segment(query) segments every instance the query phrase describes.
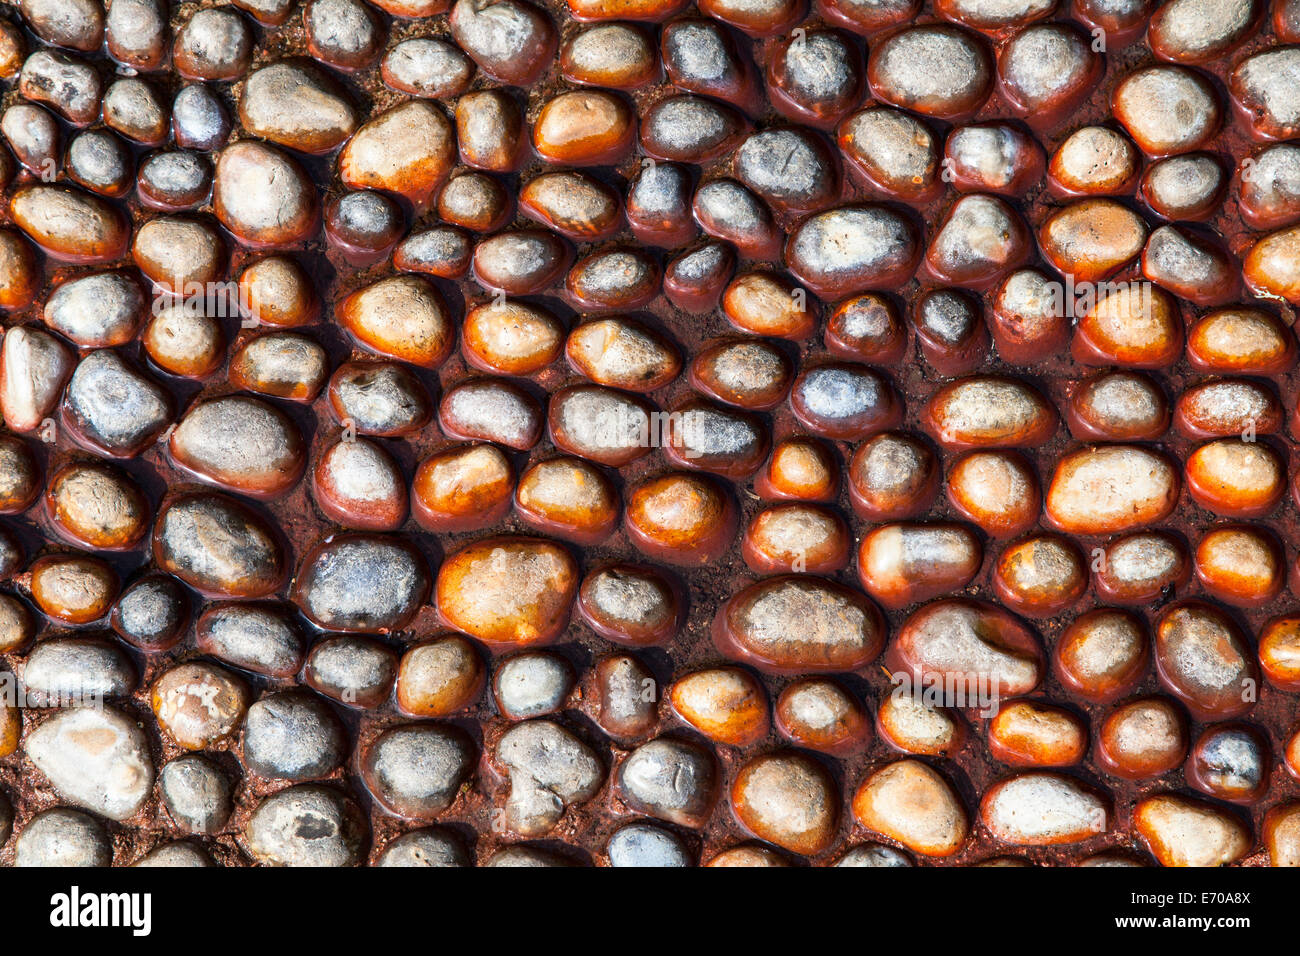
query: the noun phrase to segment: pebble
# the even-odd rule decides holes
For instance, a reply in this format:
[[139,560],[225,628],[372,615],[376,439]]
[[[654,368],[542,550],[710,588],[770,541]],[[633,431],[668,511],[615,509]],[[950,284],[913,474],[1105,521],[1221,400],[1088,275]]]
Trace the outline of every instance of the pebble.
[[418,866],[463,867],[473,866],[473,859],[457,838],[440,830],[429,828],[408,832],[391,841],[373,864],[379,867],[414,867]]
[[329,774],[342,764],[347,754],[347,742],[342,725],[332,711],[319,698],[296,691],[272,693],[249,706],[244,722],[242,741],[243,761],[251,772],[263,778],[300,782],[319,778]]
[[604,770],[595,752],[565,728],[549,720],[535,720],[513,725],[498,741],[494,753],[495,761],[504,769],[509,781],[509,793],[505,802],[505,822],[511,831],[525,837],[541,836],[551,831],[559,822],[566,809],[591,799],[601,787],[604,779]]
[[[1109,198],[1086,198],[1061,208],[1046,219],[1038,233],[1039,247],[1057,271],[1073,276],[1076,282],[1097,282],[1111,275],[1139,254],[1146,240],[1148,231],[1144,221],[1135,213]],[[1126,285],[1115,291],[1118,296],[1126,296],[1130,287]],[[1117,298],[1116,302],[1126,302],[1127,298]],[[1148,330],[1138,329],[1139,334]]]
[[213,7],[199,10],[177,30],[173,43],[172,60],[178,72],[187,79],[212,81],[241,79],[247,71],[252,59],[254,37],[245,20],[235,11],[228,8]]
[[1194,745],[1184,769],[1185,777],[1191,785],[1215,798],[1246,805],[1257,802],[1268,791],[1271,756],[1268,743],[1256,728],[1245,724],[1221,724],[1205,728]]
[[1107,714],[1098,734],[1097,747],[1098,763],[1109,773],[1127,779],[1148,779],[1163,775],[1181,764],[1188,751],[1186,722],[1180,710],[1167,698],[1149,697],[1130,701],[1119,706]]
[[1258,675],[1255,662],[1237,625],[1222,611],[1211,605],[1193,601],[1173,605],[1164,609],[1155,622],[1154,654],[1161,682],[1200,719],[1229,718],[1241,715],[1253,707]]
[[579,171],[542,172],[524,184],[519,192],[519,212],[575,241],[599,241],[613,237],[622,228],[622,204],[618,193],[606,184]]
[[979,447],[1036,447],[1048,441],[1056,430],[1057,417],[1054,409],[1044,396],[1031,386],[1016,379],[987,376],[975,376],[947,384],[934,393],[926,409],[925,422],[927,429],[940,444],[949,449],[962,450]]
[[664,292],[669,301],[684,312],[699,314],[713,311],[735,270],[736,254],[727,243],[707,240],[695,249],[688,249],[670,261],[664,273]]
[[1300,620],[1293,616],[1282,616],[1269,621],[1260,632],[1258,644],[1259,661],[1262,669],[1269,682],[1280,689],[1291,691],[1300,685],[1300,658],[1296,655],[1300,647]]
[[742,538],[742,557],[750,568],[760,573],[789,572],[796,571],[818,574],[834,573],[848,564],[851,541],[851,534],[847,525],[835,512],[813,505],[792,502],[768,506],[753,516]]
[[561,73],[569,82],[586,86],[597,86],[623,90],[632,90],[648,85],[661,77],[658,55],[652,41],[643,30],[632,24],[613,22],[596,24],[574,32],[561,46],[559,54]]
[[187,841],[177,841],[161,844],[131,865],[135,867],[162,867],[169,868],[192,867],[211,867],[216,865],[206,851]]
[[429,531],[471,530],[493,524],[503,516],[511,505],[514,482],[514,472],[508,458],[495,446],[484,444],[457,445],[430,455],[420,463],[416,470],[411,489],[412,512],[419,525]]
[[1145,675],[1150,661],[1149,643],[1143,623],[1130,612],[1102,607],[1078,616],[1068,625],[1053,649],[1052,656],[1053,670],[1059,680],[1074,693],[1092,702],[1107,703],[1133,689]]
[[668,737],[658,737],[634,749],[618,767],[617,778],[620,797],[631,809],[678,825],[698,829],[708,821],[717,795],[718,776],[715,758],[700,745],[684,740]]
[[169,23],[165,6],[158,0],[126,0],[121,3],[115,2],[108,7],[105,18],[105,46],[110,56],[125,67],[142,71],[155,71],[165,63],[169,38]]
[[1229,307],[1208,312],[1193,324],[1187,334],[1186,352],[1189,363],[1197,370],[1229,374],[1272,375],[1288,371],[1296,362],[1296,344],[1293,334],[1269,313],[1258,309]]
[[541,411],[532,395],[506,379],[482,378],[464,381],[445,392],[439,406],[439,425],[448,437],[466,441],[483,440],[490,441],[521,451],[529,450],[538,442],[543,425]]
[[809,576],[792,575],[767,579],[738,592],[718,610],[711,630],[716,647],[725,655],[773,674],[828,673],[859,670],[876,657],[884,642],[884,623],[879,611],[869,600],[843,586]]
[[158,566],[205,595],[248,598],[267,596],[278,589],[286,574],[286,558],[278,537],[261,516],[235,499],[211,493],[198,492],[179,495],[164,502],[154,523],[153,550]]
[[1037,522],[1042,503],[1036,475],[1024,458],[1016,453],[1004,451],[973,451],[957,460],[949,470],[946,491],[949,501],[960,515],[975,524],[988,535],[997,538],[1013,538],[1028,531]]
[[817,314],[815,306],[809,303],[805,292],[781,277],[772,273],[754,271],[742,273],[727,283],[722,293],[722,310],[726,319],[740,332],[799,341],[809,338],[815,330]]
[[102,130],[87,130],[76,133],[68,144],[66,166],[67,178],[92,192],[111,198],[119,197],[128,192],[132,184],[130,171],[133,163],[127,146],[113,133]]
[[1156,440],[1165,433],[1170,423],[1170,410],[1163,391],[1154,379],[1140,372],[1110,370],[1097,373],[1080,382],[1070,396],[1066,412],[1071,435],[1080,440],[1122,442]]
[[337,635],[314,642],[306,658],[302,681],[314,690],[345,706],[369,710],[380,707],[388,698],[396,678],[398,663],[398,654],[387,645],[375,639],[359,635]]
[[1288,81],[1300,68],[1296,48],[1287,46],[1259,50],[1241,60],[1227,77],[1227,86],[1238,115],[1244,120],[1251,135],[1258,140],[1279,140],[1293,138],[1300,130],[1300,109]]
[[21,674],[29,707],[84,706],[103,699],[121,698],[130,695],[137,685],[137,671],[133,664],[116,643],[102,638],[64,637],[46,637],[29,652]]
[[1269,445],[1234,437],[1220,439],[1201,446],[1191,453],[1186,460],[1184,471],[1189,493],[1201,506],[1225,517],[1248,518],[1262,517],[1274,509],[1285,493],[1286,467],[1278,455]]
[[363,860],[368,828],[355,802],[331,788],[315,784],[300,784],[280,791],[268,797],[259,804],[248,819],[243,832],[243,844],[259,865],[276,866],[340,867],[357,865]]
[[938,491],[940,472],[936,456],[927,445],[910,435],[896,432],[886,432],[875,436],[858,446],[850,460],[848,472],[850,498],[854,509],[864,520],[879,521],[913,518],[928,510]]
[[740,769],[731,786],[731,806],[742,825],[757,837],[792,852],[807,856],[820,854],[829,848],[834,841],[839,814],[839,795],[831,776],[822,765],[812,758],[795,752],[780,752],[755,758]]
[[[1185,67],[1161,64],[1147,67],[1128,74],[1115,88],[1111,96],[1112,112],[1142,150],[1152,159],[1194,151],[1205,146],[1218,131],[1222,120],[1219,102],[1211,87],[1200,75]],[[1233,76],[1240,74],[1240,66]]]
[[[152,363],[163,371],[177,376],[194,379],[207,378],[222,365],[226,357],[226,341],[219,322],[195,306],[174,304],[164,306],[149,319],[141,335],[141,342]],[[192,288],[193,279],[184,278],[184,285],[175,286],[177,291],[187,285]]]
[[534,530],[581,544],[597,544],[609,537],[617,525],[620,508],[619,494],[601,471],[581,459],[569,457],[559,457],[537,462],[522,473],[515,491],[514,505],[521,522]]
[[1030,241],[1028,229],[1014,208],[1000,197],[988,195],[968,195],[960,198],[951,206],[931,240],[925,256],[926,269],[942,283],[982,291],[996,284],[1004,275],[1024,264],[1029,257]]
[[829,363],[804,369],[794,380],[789,399],[794,416],[812,433],[827,439],[843,441],[858,441],[901,424],[903,402],[889,382],[873,370],[846,363]]
[[1134,185],[1139,170],[1138,153],[1130,140],[1121,133],[1104,126],[1085,126],[1070,134],[1054,151],[1047,166],[1047,184],[1050,191],[1064,197],[1080,197],[1090,195],[1121,195],[1127,193]]
[[682,603],[673,582],[658,570],[647,566],[624,564],[611,564],[591,569],[579,587],[577,609],[582,620],[598,634],[610,641],[635,647],[667,643],[675,634],[681,623]]
[[472,251],[469,235],[457,228],[444,226],[412,233],[396,247],[393,257],[393,267],[401,271],[424,273],[442,278],[459,279],[466,275],[469,269]]
[[115,632],[130,644],[148,653],[169,649],[182,637],[190,619],[189,599],[181,584],[169,575],[148,573],[126,586],[112,610],[110,624]]
[[907,855],[887,845],[876,843],[867,843],[854,847],[845,853],[834,865],[838,867],[909,867],[913,865]]
[[650,255],[640,250],[627,248],[616,248],[593,253],[578,260],[569,271],[565,283],[565,295],[576,307],[585,312],[632,311],[648,305],[661,288],[661,272],[656,260]]
[[173,823],[186,834],[213,835],[221,832],[230,818],[233,808],[231,784],[225,774],[212,760],[197,754],[188,754],[173,759],[164,766],[159,775],[159,792]]
[[1051,534],[1037,534],[1010,545],[1003,551],[994,568],[993,581],[994,591],[1007,607],[1024,616],[1032,618],[1054,617],[1077,602],[1088,586],[1088,573],[1078,549],[1069,539]]
[[872,94],[877,100],[942,120],[957,121],[973,115],[993,91],[994,64],[983,40],[956,26],[933,24],[909,27],[891,35],[870,51],[867,74]]
[[475,246],[472,265],[474,278],[484,289],[506,295],[519,296],[539,293],[553,285],[568,268],[572,259],[571,251],[561,238],[547,231],[526,229],[499,233],[480,242]]
[[385,633],[402,629],[415,615],[429,594],[429,574],[423,557],[405,538],[358,532],[331,536],[323,541],[304,558],[294,582],[293,598],[305,615],[320,627],[335,631]]
[[113,708],[93,709],[80,708],[62,711],[49,718],[29,733],[24,742],[24,752],[62,799],[112,820],[121,821],[134,816],[149,797],[155,777],[146,737],[134,720]]
[[616,831],[605,848],[611,867],[688,867],[695,864],[681,838],[662,827],[645,824],[631,824]]
[[911,278],[920,258],[920,246],[915,226],[884,205],[844,206],[808,217],[790,234],[785,253],[785,265],[797,279],[822,300],[835,300],[876,288],[898,286]]
[[598,384],[638,392],[651,392],[671,382],[681,370],[682,360],[675,346],[662,334],[633,320],[614,317],[586,322],[574,328],[565,340],[565,354],[573,368]]
[[424,724],[410,724],[387,729],[361,751],[359,759],[362,774],[367,787],[378,802],[388,811],[406,819],[425,821],[434,819],[449,808],[474,769],[475,747],[458,728]]
[[519,162],[528,137],[522,113],[518,105],[505,90],[488,89],[468,93],[457,101],[455,114],[456,140],[462,162],[471,167],[496,172],[512,172]]
[[339,306],[336,313],[339,321],[362,345],[382,355],[402,360],[426,368],[436,368],[446,359],[454,345],[450,314],[446,302],[431,282],[419,276],[398,276],[380,280],[349,295]]
[[783,235],[769,208],[757,194],[741,183],[728,179],[716,179],[698,186],[692,201],[692,214],[700,228],[709,236],[731,243],[744,258],[773,261],[779,257]]
[[1085,725],[1071,711],[1033,701],[1020,700],[1003,704],[988,725],[988,745],[991,755],[1000,762],[1016,767],[1062,767],[1077,764],[1085,757],[1088,747],[1088,734]]
[[348,263],[359,267],[363,267],[385,259],[390,255],[404,232],[404,217],[396,201],[380,193],[365,190],[346,193],[332,200],[326,205],[323,217],[326,237],[330,244],[339,251]]
[[171,107],[171,118],[172,132],[178,147],[203,151],[218,150],[228,141],[231,130],[231,119],[223,102],[210,88],[201,84],[190,84],[181,88],[176,94]]
[[289,61],[282,61],[263,66],[249,74],[238,102],[239,117],[242,125],[249,133],[281,146],[307,153],[328,153],[347,141],[358,127],[357,114],[337,83],[312,67]]
[[157,146],[165,142],[169,128],[169,115],[166,108],[159,100],[153,89],[145,82],[136,78],[128,77],[116,80],[108,87],[103,98],[101,110],[104,124],[129,140],[145,146]]
[[578,583],[578,567],[567,550],[557,544],[537,538],[505,537],[473,543],[448,556],[438,572],[435,598],[440,615],[454,627],[492,646],[522,647],[553,642],[565,631]]
[[60,340],[33,326],[15,326],[5,330],[0,349],[0,404],[5,424],[15,432],[30,432],[38,428],[53,411],[65,384],[73,371],[73,354]]
[[109,836],[102,824],[88,814],[62,807],[54,807],[34,815],[17,835],[14,847],[14,866],[21,867],[106,867],[111,863],[113,851]]
[[453,44],[438,38],[414,37],[400,41],[389,49],[380,64],[381,74],[385,84],[398,91],[429,99],[445,99],[457,96],[467,89],[474,75],[474,64]]
[[122,258],[128,247],[131,229],[120,210],[100,198],[60,185],[30,184],[16,188],[9,201],[9,211],[14,223],[51,258],[72,264],[95,265],[112,263]]
[[[954,694],[1001,697],[1022,695],[1034,689],[1043,677],[1043,651],[1032,632],[1006,611],[994,605],[962,598],[946,598],[926,605],[910,614],[890,643],[885,659],[890,671],[905,671],[917,686],[932,684],[942,689],[946,699]],[[971,686],[969,675],[976,675],[978,686]]]
[[311,0],[303,7],[303,22],[308,52],[316,59],[337,69],[347,72],[362,70],[373,64],[383,49],[386,31],[383,24],[370,7],[355,0]]
[[492,688],[498,708],[504,716],[513,721],[526,720],[555,713],[562,709],[574,682],[573,669],[563,657],[547,652],[532,652],[515,656],[503,662],[493,673]]
[[1087,35],[1067,23],[1048,23],[1031,26],[1016,34],[999,52],[997,68],[999,89],[1011,103],[1014,113],[1035,127],[1047,130],[1069,116],[1094,89],[1104,70],[1104,59],[1095,48],[1095,35]]
[[164,212],[192,211],[205,203],[210,196],[213,178],[213,168],[208,160],[197,153],[176,151],[153,153],[141,163],[136,182],[137,194],[144,206]]
[[682,18],[671,21],[662,28],[660,42],[663,66],[670,82],[679,89],[725,101],[749,113],[757,112],[758,96],[756,76],[752,63],[742,56],[733,35],[719,21],[703,18]]
[[17,86],[19,93],[26,99],[49,107],[75,127],[87,127],[99,117],[103,85],[98,72],[88,63],[80,58],[40,48],[24,60]]
[[877,770],[858,787],[852,799],[853,816],[858,823],[899,843],[918,854],[930,857],[946,857],[956,853],[965,841],[969,830],[969,822],[961,800],[944,777],[924,763],[910,758],[890,763]]
[[26,646],[35,635],[35,622],[30,610],[14,596],[9,594],[0,594],[0,649],[7,653],[19,650]]
[[486,669],[478,653],[470,642],[457,635],[451,634],[408,647],[399,661],[396,678],[396,702],[402,712],[413,717],[444,717],[465,710],[474,704],[482,694],[486,678]]
[[181,664],[162,673],[155,681],[151,690],[151,706],[162,730],[184,749],[193,751],[205,749],[232,737],[247,713],[247,689],[241,680],[225,669],[213,664],[199,662]]
[[603,731],[615,738],[640,738],[649,734],[657,723],[658,695],[658,684],[642,663],[630,654],[603,658],[593,670],[589,686],[595,705],[594,720]]
[[303,664],[305,642],[297,622],[288,609],[278,604],[228,603],[211,606],[198,619],[195,641],[200,649],[237,667],[270,677],[283,678],[296,674]]
[[768,410],[780,404],[787,396],[793,376],[792,363],[779,348],[762,340],[746,339],[726,339],[707,345],[697,353],[691,364],[690,379],[693,387],[711,397],[728,404],[754,411]]
[[687,469],[705,471],[735,479],[751,476],[766,457],[770,447],[770,438],[762,420],[745,412],[720,406],[703,399],[689,399],[670,411],[666,424],[663,444],[665,455],[672,463]]
[[418,430],[428,423],[433,413],[431,398],[422,382],[405,366],[392,362],[349,362],[339,366],[331,377],[328,392],[332,409],[342,424],[351,424],[358,434],[385,437],[399,437]]
[[1106,832],[1112,822],[1107,802],[1069,777],[1048,772],[1027,772],[1000,781],[987,790],[981,802],[981,818],[996,839],[1016,846],[1041,846],[1080,842]]
[[738,747],[751,745],[766,737],[770,728],[769,709],[766,693],[758,682],[746,672],[737,668],[712,668],[687,675],[674,682],[669,689],[668,696],[674,711],[678,717],[715,742]]
[[778,731],[795,745],[838,757],[848,756],[864,749],[872,735],[869,715],[853,694],[834,680],[813,678],[799,681],[786,687],[779,696],[775,708],[775,720]]
[[670,472],[635,485],[625,493],[624,526],[632,545],[650,557],[680,566],[698,567],[716,560],[726,551],[735,535],[737,523],[735,504],[729,494],[714,480],[704,475],[681,472]]
[[949,523],[920,523],[903,522],[883,524],[875,527],[863,536],[857,552],[858,577],[864,590],[885,608],[896,609],[958,591],[966,587],[978,572],[983,561],[983,550],[977,537],[964,525]]
[[95,52],[102,42],[105,25],[105,12],[102,5],[92,0],[20,0],[16,5],[28,27],[42,40],[55,45],[86,52]]
[[324,386],[328,373],[328,358],[324,350],[314,339],[302,334],[273,332],[248,339],[237,347],[231,356],[227,374],[232,385],[257,393],[298,402],[312,402]]
[[489,77],[502,83],[522,87],[531,86],[555,59],[558,45],[556,31],[548,15],[524,0],[455,0],[448,21],[453,39],[477,64],[480,70]]
[[[20,101],[5,109],[0,124],[0,130],[14,156],[23,167],[38,175],[58,168],[62,133],[57,121],[50,112],[37,105]],[[13,175],[11,169],[6,179]]]
[[47,555],[37,559],[30,567],[32,599],[39,609],[48,616],[64,623],[78,626],[92,623],[106,616],[118,594],[120,584],[118,575],[108,563],[95,556],[68,554],[64,555]]
[[769,100],[776,111],[790,121],[828,130],[832,129],[851,112],[861,100],[865,85],[864,63],[860,52],[844,35],[832,30],[806,30],[801,43],[792,38],[775,42],[765,68],[765,83]]
[[749,120],[727,105],[689,94],[678,94],[659,99],[645,111],[640,120],[640,143],[643,151],[656,161],[702,164],[730,153],[751,128]]
[[302,437],[293,422],[276,407],[253,397],[236,395],[202,400],[191,407],[183,416],[168,441],[168,450],[176,464],[198,478],[222,488],[260,498],[269,498],[283,493],[296,484],[305,469],[306,453]]
[[213,211],[222,225],[242,243],[254,249],[282,249],[297,246],[316,232],[320,218],[319,204],[313,187],[304,169],[287,154],[259,142],[244,140],[222,149],[216,162],[212,199]]
[[1252,848],[1250,833],[1235,817],[1210,805],[1173,794],[1159,794],[1140,801],[1134,809],[1134,825],[1149,850],[1162,866],[1222,866],[1236,861]]
[[1179,484],[1177,472],[1162,456],[1138,446],[1124,445],[1104,445],[1072,451],[1058,462],[1047,493],[1045,509],[1047,520],[1056,529],[1072,534],[1094,535],[1128,531],[1160,522],[1172,512],[1177,502]]

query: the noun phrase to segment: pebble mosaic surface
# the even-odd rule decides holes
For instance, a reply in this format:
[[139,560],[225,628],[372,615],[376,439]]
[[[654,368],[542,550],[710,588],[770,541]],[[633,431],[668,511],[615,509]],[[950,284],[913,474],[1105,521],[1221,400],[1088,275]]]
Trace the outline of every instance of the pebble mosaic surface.
[[0,23],[0,865],[1300,865],[1300,601],[1294,306],[1300,304],[1300,0],[520,0],[4,0]]

